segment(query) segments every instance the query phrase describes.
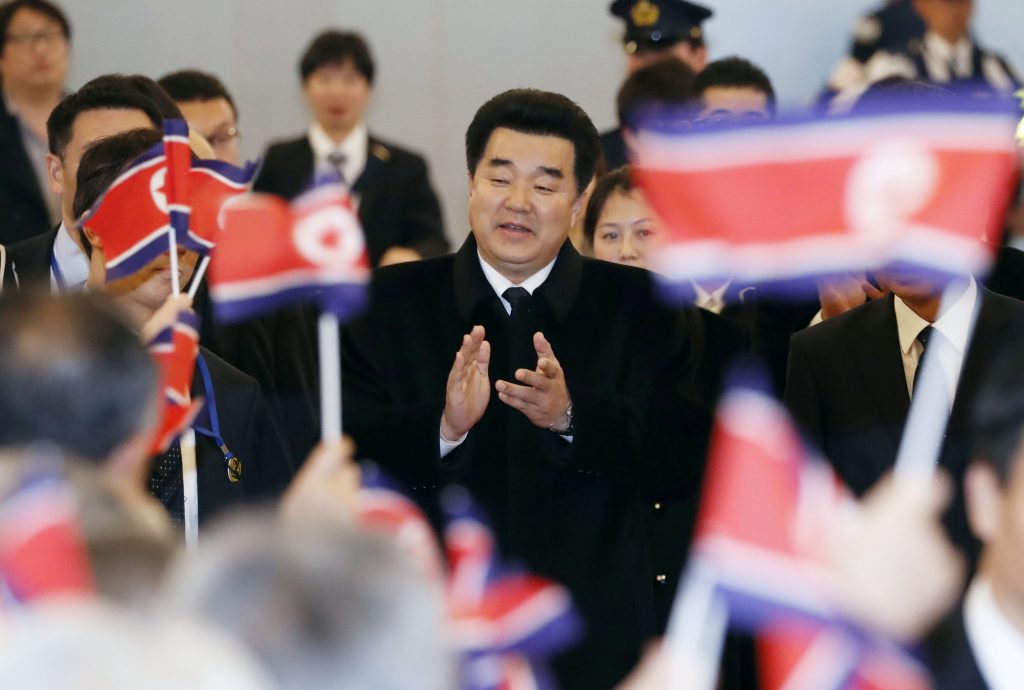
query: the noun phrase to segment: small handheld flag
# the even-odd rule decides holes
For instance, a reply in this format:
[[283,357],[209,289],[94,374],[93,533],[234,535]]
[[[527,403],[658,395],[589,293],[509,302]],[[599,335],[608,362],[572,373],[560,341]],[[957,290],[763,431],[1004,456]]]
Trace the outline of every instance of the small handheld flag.
[[202,400],[191,401],[190,392],[194,368],[199,349],[198,340],[198,319],[193,312],[180,312],[176,323],[157,334],[149,344],[149,352],[158,365],[160,375],[161,407],[160,420],[151,450],[154,455],[165,452],[170,445],[191,423],[202,407]]

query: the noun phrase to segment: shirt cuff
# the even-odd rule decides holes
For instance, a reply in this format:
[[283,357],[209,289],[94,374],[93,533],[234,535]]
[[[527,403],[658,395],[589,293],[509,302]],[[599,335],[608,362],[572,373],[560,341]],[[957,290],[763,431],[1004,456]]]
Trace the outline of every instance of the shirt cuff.
[[439,426],[439,448],[440,458],[443,458],[463,443],[468,435],[468,431],[458,439],[454,441],[450,441],[446,439]]

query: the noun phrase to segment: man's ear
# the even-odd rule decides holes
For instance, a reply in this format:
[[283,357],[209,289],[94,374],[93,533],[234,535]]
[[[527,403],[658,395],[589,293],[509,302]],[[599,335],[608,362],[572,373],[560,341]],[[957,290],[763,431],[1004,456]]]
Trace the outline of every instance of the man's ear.
[[473,194],[474,188],[474,177],[472,173],[467,173],[467,198],[471,198]]
[[972,462],[966,473],[964,485],[967,514],[972,533],[983,543],[987,543],[995,536],[999,529],[999,517],[1002,501],[1001,482],[994,469],[988,462],[976,461]]
[[581,218],[581,214],[585,208],[596,184],[596,174],[591,180],[586,188],[576,198],[572,206],[571,225],[575,227]]
[[46,159],[47,175],[47,179],[50,190],[55,194],[63,196],[64,188],[63,176],[64,172],[63,164],[58,157],[52,154],[47,154]]

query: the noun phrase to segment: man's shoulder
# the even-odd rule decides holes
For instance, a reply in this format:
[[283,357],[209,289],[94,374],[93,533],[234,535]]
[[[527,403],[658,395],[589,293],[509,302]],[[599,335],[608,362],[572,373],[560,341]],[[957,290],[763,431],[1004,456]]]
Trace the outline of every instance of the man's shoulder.
[[893,299],[891,295],[877,300],[869,301],[842,314],[796,332],[792,338],[794,346],[831,348],[840,343],[848,343],[870,334],[885,323],[888,315],[892,313],[892,321],[895,322]]
[[646,305],[656,309],[669,309],[655,294],[654,274],[645,269],[582,256],[582,281],[580,290],[581,296],[597,298],[601,302],[608,305],[623,304],[627,307],[631,304],[635,307]]
[[369,137],[367,154],[376,158],[385,164],[389,164],[399,167],[415,165],[426,165],[426,160],[423,154],[418,151],[379,137],[375,133],[370,133]]
[[375,301],[399,300],[404,302],[415,301],[427,294],[435,294],[444,289],[451,290],[455,254],[449,254],[439,257],[375,268],[372,273],[371,290]]
[[36,280],[49,280],[49,273],[50,259],[59,228],[56,228],[43,234],[23,240],[13,245],[8,248],[9,261],[18,277],[20,283],[30,282]]
[[300,152],[307,150],[312,151],[307,135],[303,135],[291,138],[274,140],[268,146],[264,154],[263,159],[265,165],[268,161],[277,162],[290,159]]
[[[216,394],[221,395],[244,398],[252,396],[259,392],[259,384],[254,378],[238,369],[205,347],[200,347],[200,355],[209,372],[212,385]],[[197,360],[195,380],[201,380],[200,364]]]

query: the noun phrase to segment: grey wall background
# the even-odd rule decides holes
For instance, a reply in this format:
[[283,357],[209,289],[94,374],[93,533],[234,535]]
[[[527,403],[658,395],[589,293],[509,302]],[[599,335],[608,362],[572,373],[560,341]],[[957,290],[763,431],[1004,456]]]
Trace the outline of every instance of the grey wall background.
[[[330,25],[361,30],[373,45],[379,76],[369,117],[370,127],[382,136],[426,153],[445,208],[449,234],[457,243],[466,235],[465,176],[461,137],[475,109],[487,98],[509,87],[532,86],[563,92],[581,103],[601,129],[614,125],[614,96],[625,70],[618,38],[620,24],[607,14],[608,0],[259,0],[60,0],[73,22],[73,62],[70,86],[75,88],[96,75],[112,71],[144,73],[155,78],[176,68],[200,67],[218,74],[233,92],[241,111],[244,154],[257,157],[270,140],[303,132],[308,122],[295,67],[300,53],[313,34]],[[772,78],[784,104],[800,105],[812,98],[847,45],[854,18],[881,0],[704,0],[717,14],[706,26],[712,58],[738,53],[762,65]],[[985,44],[999,49],[1019,68],[1024,69],[1024,3],[1019,0],[977,0],[975,30]]]

